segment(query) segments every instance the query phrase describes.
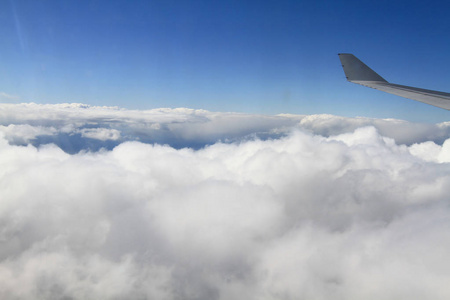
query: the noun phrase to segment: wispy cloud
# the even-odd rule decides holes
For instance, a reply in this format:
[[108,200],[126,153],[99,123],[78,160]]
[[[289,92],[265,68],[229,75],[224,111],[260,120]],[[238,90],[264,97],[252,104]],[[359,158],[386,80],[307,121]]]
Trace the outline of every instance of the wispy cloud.
[[0,92],[0,99],[7,100],[19,100],[20,98],[19,96],[8,94],[4,92]]

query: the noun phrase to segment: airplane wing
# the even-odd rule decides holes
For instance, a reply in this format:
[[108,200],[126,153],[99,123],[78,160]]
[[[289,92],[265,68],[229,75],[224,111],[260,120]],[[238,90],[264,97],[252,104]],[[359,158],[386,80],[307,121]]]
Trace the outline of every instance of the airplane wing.
[[390,83],[384,79],[356,57],[353,54],[343,53],[338,55],[339,56],[344,72],[348,81],[354,83],[369,87],[389,93],[418,101],[445,109],[450,111],[450,93],[436,91],[412,87]]

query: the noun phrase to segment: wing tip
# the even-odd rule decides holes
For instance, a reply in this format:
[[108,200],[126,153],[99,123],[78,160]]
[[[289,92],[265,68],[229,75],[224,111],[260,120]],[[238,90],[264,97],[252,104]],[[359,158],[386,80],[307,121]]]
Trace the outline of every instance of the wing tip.
[[354,55],[350,53],[338,53],[345,75],[348,81],[352,82],[359,81],[369,81],[384,82],[388,82],[369,67],[361,61]]

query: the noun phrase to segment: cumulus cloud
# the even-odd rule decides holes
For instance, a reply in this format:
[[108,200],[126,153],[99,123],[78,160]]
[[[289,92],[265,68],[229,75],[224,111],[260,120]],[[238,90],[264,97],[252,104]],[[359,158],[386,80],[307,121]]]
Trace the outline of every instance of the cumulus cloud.
[[29,143],[33,140],[40,136],[54,135],[58,132],[56,128],[52,127],[42,126],[32,126],[28,124],[9,124],[8,126],[4,126],[0,125],[0,132],[3,132],[5,134],[5,138],[12,144],[25,144]]
[[[450,209],[448,205],[450,186],[450,140],[445,141],[446,124],[428,125],[392,120],[351,119],[332,116],[263,116],[178,109],[136,111],[75,105],[40,106],[33,103],[0,108],[2,127],[0,134],[0,297],[7,299],[119,299],[404,299],[447,299],[450,295]],[[80,144],[99,143],[116,143],[108,147],[78,147],[89,151],[71,152],[51,141],[67,138]],[[426,139],[429,128],[436,128],[439,132]],[[165,139],[180,147],[157,143]],[[382,132],[401,132],[398,137]],[[406,134],[408,142],[398,142]],[[204,146],[190,149],[189,144]]]

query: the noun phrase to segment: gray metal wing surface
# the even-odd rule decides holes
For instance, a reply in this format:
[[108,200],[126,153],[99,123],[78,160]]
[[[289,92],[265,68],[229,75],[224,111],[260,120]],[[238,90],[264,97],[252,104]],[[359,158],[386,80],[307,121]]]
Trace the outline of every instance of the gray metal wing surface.
[[348,81],[396,95],[418,101],[435,106],[448,110],[450,110],[450,93],[441,92],[437,91],[407,86],[390,83],[383,78],[352,54],[342,53],[339,56],[344,72]]

